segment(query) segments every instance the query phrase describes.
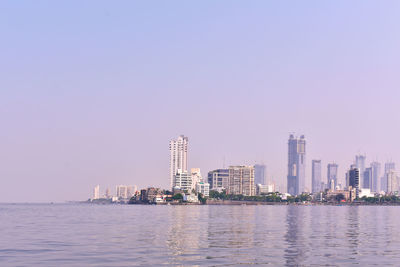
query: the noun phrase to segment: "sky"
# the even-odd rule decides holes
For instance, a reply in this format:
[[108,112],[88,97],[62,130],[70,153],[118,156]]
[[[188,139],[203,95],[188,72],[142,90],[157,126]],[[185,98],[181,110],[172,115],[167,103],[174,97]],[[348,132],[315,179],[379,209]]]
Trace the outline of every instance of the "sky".
[[93,187],[99,183],[102,194],[108,186],[114,193],[116,184],[131,184],[140,187],[155,186],[165,188],[169,187],[169,141],[181,134],[189,137],[189,167],[200,167],[204,177],[211,170],[229,165],[263,163],[267,165],[268,177],[284,189],[287,175],[287,141],[290,133],[304,134],[307,141],[306,186],[311,187],[311,159],[322,159],[322,179],[326,180],[326,165],[333,161],[339,164],[339,182],[344,183],[344,177],[356,154],[366,154],[368,163],[376,159],[382,163],[391,160],[400,165],[399,116],[400,82],[400,1],[227,1],[10,1],[0,1],[0,202],[60,202],[70,200],[85,200],[92,196]]

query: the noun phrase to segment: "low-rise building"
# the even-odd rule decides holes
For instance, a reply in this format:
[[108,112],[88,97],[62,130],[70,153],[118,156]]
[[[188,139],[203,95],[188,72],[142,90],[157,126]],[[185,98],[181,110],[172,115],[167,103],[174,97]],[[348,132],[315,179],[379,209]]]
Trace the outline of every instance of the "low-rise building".
[[199,201],[198,196],[194,194],[186,194],[183,196],[183,200],[187,202],[194,203],[198,203]]
[[197,193],[201,193],[204,197],[208,197],[209,195],[210,184],[208,183],[200,182],[198,183],[197,183],[196,187],[196,191]]
[[374,193],[372,193],[370,188],[362,188],[361,190],[360,188],[359,197],[359,198],[366,197],[373,197],[375,196]]
[[184,171],[180,169],[179,168],[176,174],[175,175],[175,180],[174,178],[175,185],[174,183],[173,188],[177,187],[183,190],[188,193],[190,193],[192,189],[192,178],[191,174],[186,171]]
[[256,194],[259,195],[275,192],[274,189],[274,185],[272,184],[265,185],[261,184],[257,184],[256,187]]
[[338,190],[334,191],[329,190],[327,193],[326,197],[328,201],[331,200],[336,200],[336,197],[341,194],[342,195],[343,195],[345,201],[352,201],[351,198],[351,192],[347,190]]

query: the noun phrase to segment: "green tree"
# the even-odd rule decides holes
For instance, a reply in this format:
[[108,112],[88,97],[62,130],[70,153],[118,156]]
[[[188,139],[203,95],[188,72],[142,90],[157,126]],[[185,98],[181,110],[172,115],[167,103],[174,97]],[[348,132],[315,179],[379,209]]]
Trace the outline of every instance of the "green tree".
[[180,193],[175,194],[172,198],[174,200],[183,200],[183,195]]
[[202,205],[206,204],[207,198],[205,197],[200,193],[198,194],[198,198],[201,204],[204,204]]

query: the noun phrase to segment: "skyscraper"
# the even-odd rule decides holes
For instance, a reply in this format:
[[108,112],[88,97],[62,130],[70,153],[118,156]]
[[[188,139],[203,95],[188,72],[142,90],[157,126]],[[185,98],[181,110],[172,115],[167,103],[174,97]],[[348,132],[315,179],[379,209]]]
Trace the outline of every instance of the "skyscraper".
[[380,177],[381,165],[379,162],[372,162],[370,166],[371,166],[372,170],[372,192],[379,192],[380,190],[380,180],[379,182]]
[[316,193],[321,191],[321,180],[322,182],[321,173],[321,160],[312,160],[312,193]]
[[266,185],[267,184],[266,177],[266,165],[260,164],[256,164],[257,165],[254,165],[255,178],[255,182],[256,186],[258,184]]
[[187,165],[188,157],[187,159],[188,145],[188,137],[183,136],[185,135],[180,135],[177,140],[171,140],[170,143],[169,147],[170,151],[170,184],[171,188],[173,188],[175,181],[174,183],[174,178],[179,168],[182,172],[187,172],[188,168],[188,163]]
[[387,193],[390,194],[397,194],[399,189],[397,180],[397,176],[395,171],[391,169],[386,173],[387,183]]
[[306,160],[305,156],[306,150],[305,151],[306,141],[304,135],[300,136],[300,138],[295,138],[293,134],[291,134],[288,141],[288,165],[287,188],[287,192],[292,195],[297,195],[304,192],[305,186],[305,168]]
[[363,188],[368,189],[370,189],[372,193],[373,176],[373,172],[372,167],[368,167],[370,168],[366,168],[363,174]]
[[395,163],[393,162],[389,162],[385,163],[385,173],[387,173],[392,170],[395,170]]
[[328,188],[330,188],[333,182],[334,186],[335,189],[338,184],[337,180],[338,170],[338,164],[334,163],[329,163],[327,167],[327,182]]
[[248,196],[255,196],[254,171],[254,166],[229,166],[229,179],[227,191],[228,194],[240,194]]
[[365,164],[366,156],[364,155],[356,155],[355,162],[356,168],[359,168],[360,170],[360,188],[364,188],[363,183],[364,179],[363,177],[365,169]]
[[360,169],[355,167],[354,167],[350,169],[347,176],[348,178],[348,186],[356,190],[356,196],[357,198],[359,194],[360,184]]

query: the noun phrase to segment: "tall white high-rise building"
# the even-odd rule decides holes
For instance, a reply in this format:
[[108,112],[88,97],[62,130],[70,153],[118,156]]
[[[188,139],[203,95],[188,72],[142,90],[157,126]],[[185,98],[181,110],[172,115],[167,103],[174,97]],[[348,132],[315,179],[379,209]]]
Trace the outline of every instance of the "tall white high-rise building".
[[93,195],[93,199],[99,199],[100,197],[100,190],[99,185],[98,185],[94,187]]
[[185,135],[181,135],[175,140],[171,140],[170,143],[169,147],[170,151],[170,184],[171,188],[173,188],[175,183],[174,178],[179,168],[182,172],[187,172],[188,168],[188,163],[187,165],[188,159],[187,155],[188,149],[188,137],[183,136]]

